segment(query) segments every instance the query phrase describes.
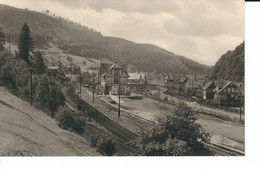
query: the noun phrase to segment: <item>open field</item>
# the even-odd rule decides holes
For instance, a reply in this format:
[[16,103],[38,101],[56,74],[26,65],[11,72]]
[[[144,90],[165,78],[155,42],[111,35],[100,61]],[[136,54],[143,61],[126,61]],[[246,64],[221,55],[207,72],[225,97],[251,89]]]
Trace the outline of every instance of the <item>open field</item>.
[[15,96],[7,92],[5,88],[0,88],[0,143],[0,155],[3,156],[95,156],[100,155],[95,149],[91,147],[89,142],[88,142],[82,137],[74,133],[62,129],[58,127],[58,122],[48,116],[39,110],[32,107],[27,103],[23,101]]
[[[72,62],[81,67],[81,71],[86,72],[84,71],[89,71],[89,68],[92,67],[98,67],[100,62],[94,59],[87,59],[83,57],[78,56],[65,53],[60,49],[54,45],[55,44],[50,43],[50,47],[48,48],[40,50],[43,52],[43,57],[49,61],[59,61],[65,65],[69,65],[71,63],[67,60],[68,56],[73,58],[72,61]],[[87,62],[86,63],[84,66],[83,61]]]
[[[50,62],[50,63],[55,62],[57,63],[59,61],[65,65],[70,65],[70,62],[67,60],[68,56],[73,58],[72,61],[72,62],[81,67],[81,71],[85,72],[87,71],[91,72],[92,71],[90,68],[98,67],[99,65],[99,61],[91,58],[86,58],[74,55],[68,53],[64,53],[62,50],[52,43],[49,43],[49,46],[43,49],[35,49],[35,51],[38,50],[42,52],[43,58]],[[10,46],[10,51],[14,56],[16,51],[17,53],[18,51],[18,46],[6,42],[5,47],[6,50],[9,50],[9,44]],[[84,66],[83,61],[87,62],[86,63]]]

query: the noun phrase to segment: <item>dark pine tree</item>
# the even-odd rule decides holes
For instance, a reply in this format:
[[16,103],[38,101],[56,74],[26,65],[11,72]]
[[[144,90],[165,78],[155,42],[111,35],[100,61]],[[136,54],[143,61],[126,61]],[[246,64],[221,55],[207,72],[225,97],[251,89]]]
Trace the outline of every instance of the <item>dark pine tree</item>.
[[21,31],[19,38],[19,49],[18,56],[24,60],[30,65],[31,65],[30,58],[30,53],[33,49],[33,39],[31,37],[31,32],[29,27],[25,21],[25,24],[22,26]]
[[44,61],[42,55],[39,51],[36,51],[34,57],[35,61],[33,65],[34,69],[35,70],[37,74],[43,74],[45,72],[46,68],[45,63],[44,65]]

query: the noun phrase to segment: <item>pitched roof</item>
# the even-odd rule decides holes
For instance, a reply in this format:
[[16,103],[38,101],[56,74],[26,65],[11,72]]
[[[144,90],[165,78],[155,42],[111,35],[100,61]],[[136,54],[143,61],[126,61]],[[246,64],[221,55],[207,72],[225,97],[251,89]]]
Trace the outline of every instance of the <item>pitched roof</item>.
[[170,73],[166,78],[166,80],[174,80],[174,78]]
[[217,81],[216,83],[219,88],[223,88],[227,83],[229,81]]
[[[129,77],[129,75],[125,69],[117,63],[112,64],[108,69],[106,69],[104,73],[101,72],[102,77],[103,76],[107,74],[109,72],[111,71],[109,70],[116,69],[120,69],[124,70],[127,76]],[[105,65],[107,66],[110,64]]]
[[179,82],[183,83],[184,82],[187,80],[187,77],[180,77],[179,80]]
[[236,84],[231,81],[229,81],[225,84],[224,88],[223,86],[222,88],[219,92],[223,91],[224,89],[232,83],[237,86],[238,89],[240,89]]
[[187,82],[187,86],[190,87],[196,88],[200,88],[200,84],[197,80],[193,79],[188,79]]
[[107,69],[113,65],[113,63],[107,63],[101,62],[100,65],[100,73],[101,75],[105,73]]
[[213,83],[214,85],[213,81],[209,81],[211,82],[208,82],[204,85],[202,89],[205,90],[211,86]]

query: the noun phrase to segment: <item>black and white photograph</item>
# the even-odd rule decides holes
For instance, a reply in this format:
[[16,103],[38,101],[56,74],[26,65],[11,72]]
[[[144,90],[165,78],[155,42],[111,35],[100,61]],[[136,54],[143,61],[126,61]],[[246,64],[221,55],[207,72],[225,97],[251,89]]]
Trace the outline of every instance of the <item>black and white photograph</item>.
[[251,112],[245,111],[245,44],[245,2],[241,0],[68,0],[0,0],[0,157],[7,157],[95,157],[108,156],[141,157],[145,156],[212,157],[232,157],[236,156],[245,157],[246,153],[245,139],[246,115]]

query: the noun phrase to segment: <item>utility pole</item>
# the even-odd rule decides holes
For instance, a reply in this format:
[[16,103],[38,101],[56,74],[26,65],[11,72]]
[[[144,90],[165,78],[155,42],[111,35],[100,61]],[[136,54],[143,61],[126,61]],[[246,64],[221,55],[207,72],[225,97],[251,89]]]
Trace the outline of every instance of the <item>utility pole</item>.
[[119,93],[119,97],[118,106],[118,117],[120,117],[120,91],[121,93],[120,86],[120,73],[119,76],[119,82],[118,80],[119,84],[118,87],[119,85],[118,91],[119,89],[118,95]]
[[240,93],[240,122],[241,120],[241,115],[242,111],[241,113],[242,101],[242,90]]
[[144,84],[143,79],[141,79],[142,85],[142,94],[144,91]]
[[11,54],[11,45],[9,43],[9,54]]
[[157,91],[158,99],[160,99],[159,90],[159,75],[157,75]]
[[80,97],[81,99],[81,89],[82,77],[80,72],[80,92],[79,90]]
[[93,73],[92,86],[93,99],[93,104],[94,102],[94,73]]
[[31,107],[32,105],[33,100],[32,93],[33,89],[32,88],[32,67],[30,70],[31,77],[30,75],[30,81],[31,85],[30,83],[31,91]]

